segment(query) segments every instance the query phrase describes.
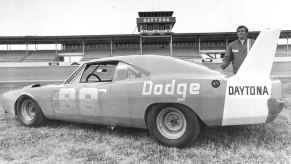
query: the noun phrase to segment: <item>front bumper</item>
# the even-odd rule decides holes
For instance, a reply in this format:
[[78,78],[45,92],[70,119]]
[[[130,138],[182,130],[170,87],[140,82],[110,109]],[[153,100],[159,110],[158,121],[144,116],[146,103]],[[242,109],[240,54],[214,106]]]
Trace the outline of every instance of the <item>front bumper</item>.
[[269,98],[267,103],[268,107],[268,116],[266,122],[267,123],[272,122],[282,110],[286,107],[285,103],[282,99],[274,98]]

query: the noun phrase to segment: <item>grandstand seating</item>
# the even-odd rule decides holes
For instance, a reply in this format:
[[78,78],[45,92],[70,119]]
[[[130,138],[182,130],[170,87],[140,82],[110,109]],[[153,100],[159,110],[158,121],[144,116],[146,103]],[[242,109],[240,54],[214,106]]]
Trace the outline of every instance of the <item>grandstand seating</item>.
[[226,46],[222,44],[217,45],[205,44],[201,44],[200,47],[201,50],[217,50],[226,49]]
[[173,57],[176,57],[182,59],[197,59],[201,58],[199,54],[198,49],[193,47],[174,47],[173,50]]
[[[21,50],[0,50],[0,62],[48,62],[56,60],[56,54],[55,50],[43,50],[31,51]],[[184,59],[201,59],[198,49],[197,45],[177,44],[173,44],[173,57]],[[111,54],[109,47],[97,47],[92,48],[86,48],[85,53],[81,61],[86,61],[105,57],[109,57]],[[113,56],[138,55],[140,54],[140,48],[138,44],[133,45],[128,45],[124,46],[124,45],[114,47],[112,53]],[[157,55],[170,56],[170,50],[169,46],[153,45],[143,45],[143,54],[153,54]],[[291,56],[291,46],[288,52],[286,45],[277,45],[276,57],[282,57]],[[223,52],[226,48],[220,45],[214,45],[214,47],[210,47],[208,46],[201,46],[201,51],[208,51],[215,50],[221,49]],[[80,49],[69,49],[58,51],[58,53],[82,53],[84,50]]]
[[136,55],[140,54],[140,48],[138,47],[130,47],[126,48],[115,48],[114,51],[113,56],[119,56],[132,55]]
[[276,55],[278,57],[291,56],[291,52],[289,51],[291,51],[291,47],[288,48],[290,48],[288,53],[287,48],[287,46],[285,45],[279,45],[277,46]]
[[[193,47],[174,47],[173,50],[173,56],[178,58],[187,59],[194,59],[201,58],[198,53],[198,49]],[[105,57],[109,57],[110,55],[110,49],[85,49],[85,54],[82,60],[83,61],[85,61],[93,59]],[[170,51],[169,47],[150,46],[148,45],[143,47],[143,53],[144,55],[149,54],[159,55],[166,56],[170,56]],[[138,47],[115,47],[113,51],[113,56],[137,55],[140,54],[140,48]]]
[[0,51],[0,62],[19,62],[23,60],[27,55],[27,52],[22,50],[12,50],[8,51]]
[[85,52],[84,57],[83,55],[82,61],[86,61],[90,60],[95,59],[106,57],[109,57],[110,55],[110,49],[106,48],[101,48],[103,49],[86,49]]
[[143,48],[143,54],[145,55],[150,54],[159,55],[166,56],[170,56],[170,49],[167,47],[156,47],[146,46],[144,47]]
[[77,48],[73,49],[68,49],[58,51],[61,53],[82,53],[83,52],[81,48],[75,49]]
[[53,61],[55,59],[56,55],[56,54],[55,50],[40,50],[36,51],[32,51],[29,56],[24,59],[23,61],[26,62],[46,62]]

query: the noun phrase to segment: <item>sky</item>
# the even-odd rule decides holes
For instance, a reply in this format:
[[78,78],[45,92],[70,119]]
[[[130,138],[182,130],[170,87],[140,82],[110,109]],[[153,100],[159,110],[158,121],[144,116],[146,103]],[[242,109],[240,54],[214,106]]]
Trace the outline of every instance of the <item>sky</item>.
[[176,23],[172,32],[179,33],[234,32],[239,25],[246,25],[250,31],[260,31],[267,28],[282,28],[282,30],[291,30],[291,18],[291,0],[0,0],[0,36],[53,36],[76,35],[97,35],[120,34],[137,34],[136,23],[136,19],[139,11],[174,11],[173,16],[176,17]]

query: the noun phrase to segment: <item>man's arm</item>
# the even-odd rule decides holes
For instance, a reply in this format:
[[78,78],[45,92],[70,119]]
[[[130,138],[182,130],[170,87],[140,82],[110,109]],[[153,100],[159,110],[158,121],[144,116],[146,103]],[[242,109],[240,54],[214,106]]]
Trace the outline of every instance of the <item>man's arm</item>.
[[222,61],[222,64],[220,65],[220,69],[223,70],[229,65],[233,58],[232,49],[231,45],[230,44],[227,48],[226,53],[225,51],[225,55]]

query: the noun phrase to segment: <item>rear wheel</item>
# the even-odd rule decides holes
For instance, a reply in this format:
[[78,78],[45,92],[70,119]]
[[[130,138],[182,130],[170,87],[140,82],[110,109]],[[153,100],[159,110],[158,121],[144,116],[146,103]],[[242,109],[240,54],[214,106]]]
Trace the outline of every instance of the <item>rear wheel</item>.
[[25,96],[21,98],[20,99],[17,104],[17,114],[19,119],[21,123],[27,126],[40,126],[46,123],[47,120],[43,114],[40,107],[36,101],[30,97],[26,96]]
[[193,142],[197,137],[199,133],[200,129],[200,125],[199,120],[196,114],[190,109],[184,106],[175,104],[171,104],[169,105],[165,105],[157,109],[152,108],[149,112],[147,119],[147,123],[149,130],[151,134],[157,141],[163,145],[170,146],[179,147],[181,148],[187,146]]

